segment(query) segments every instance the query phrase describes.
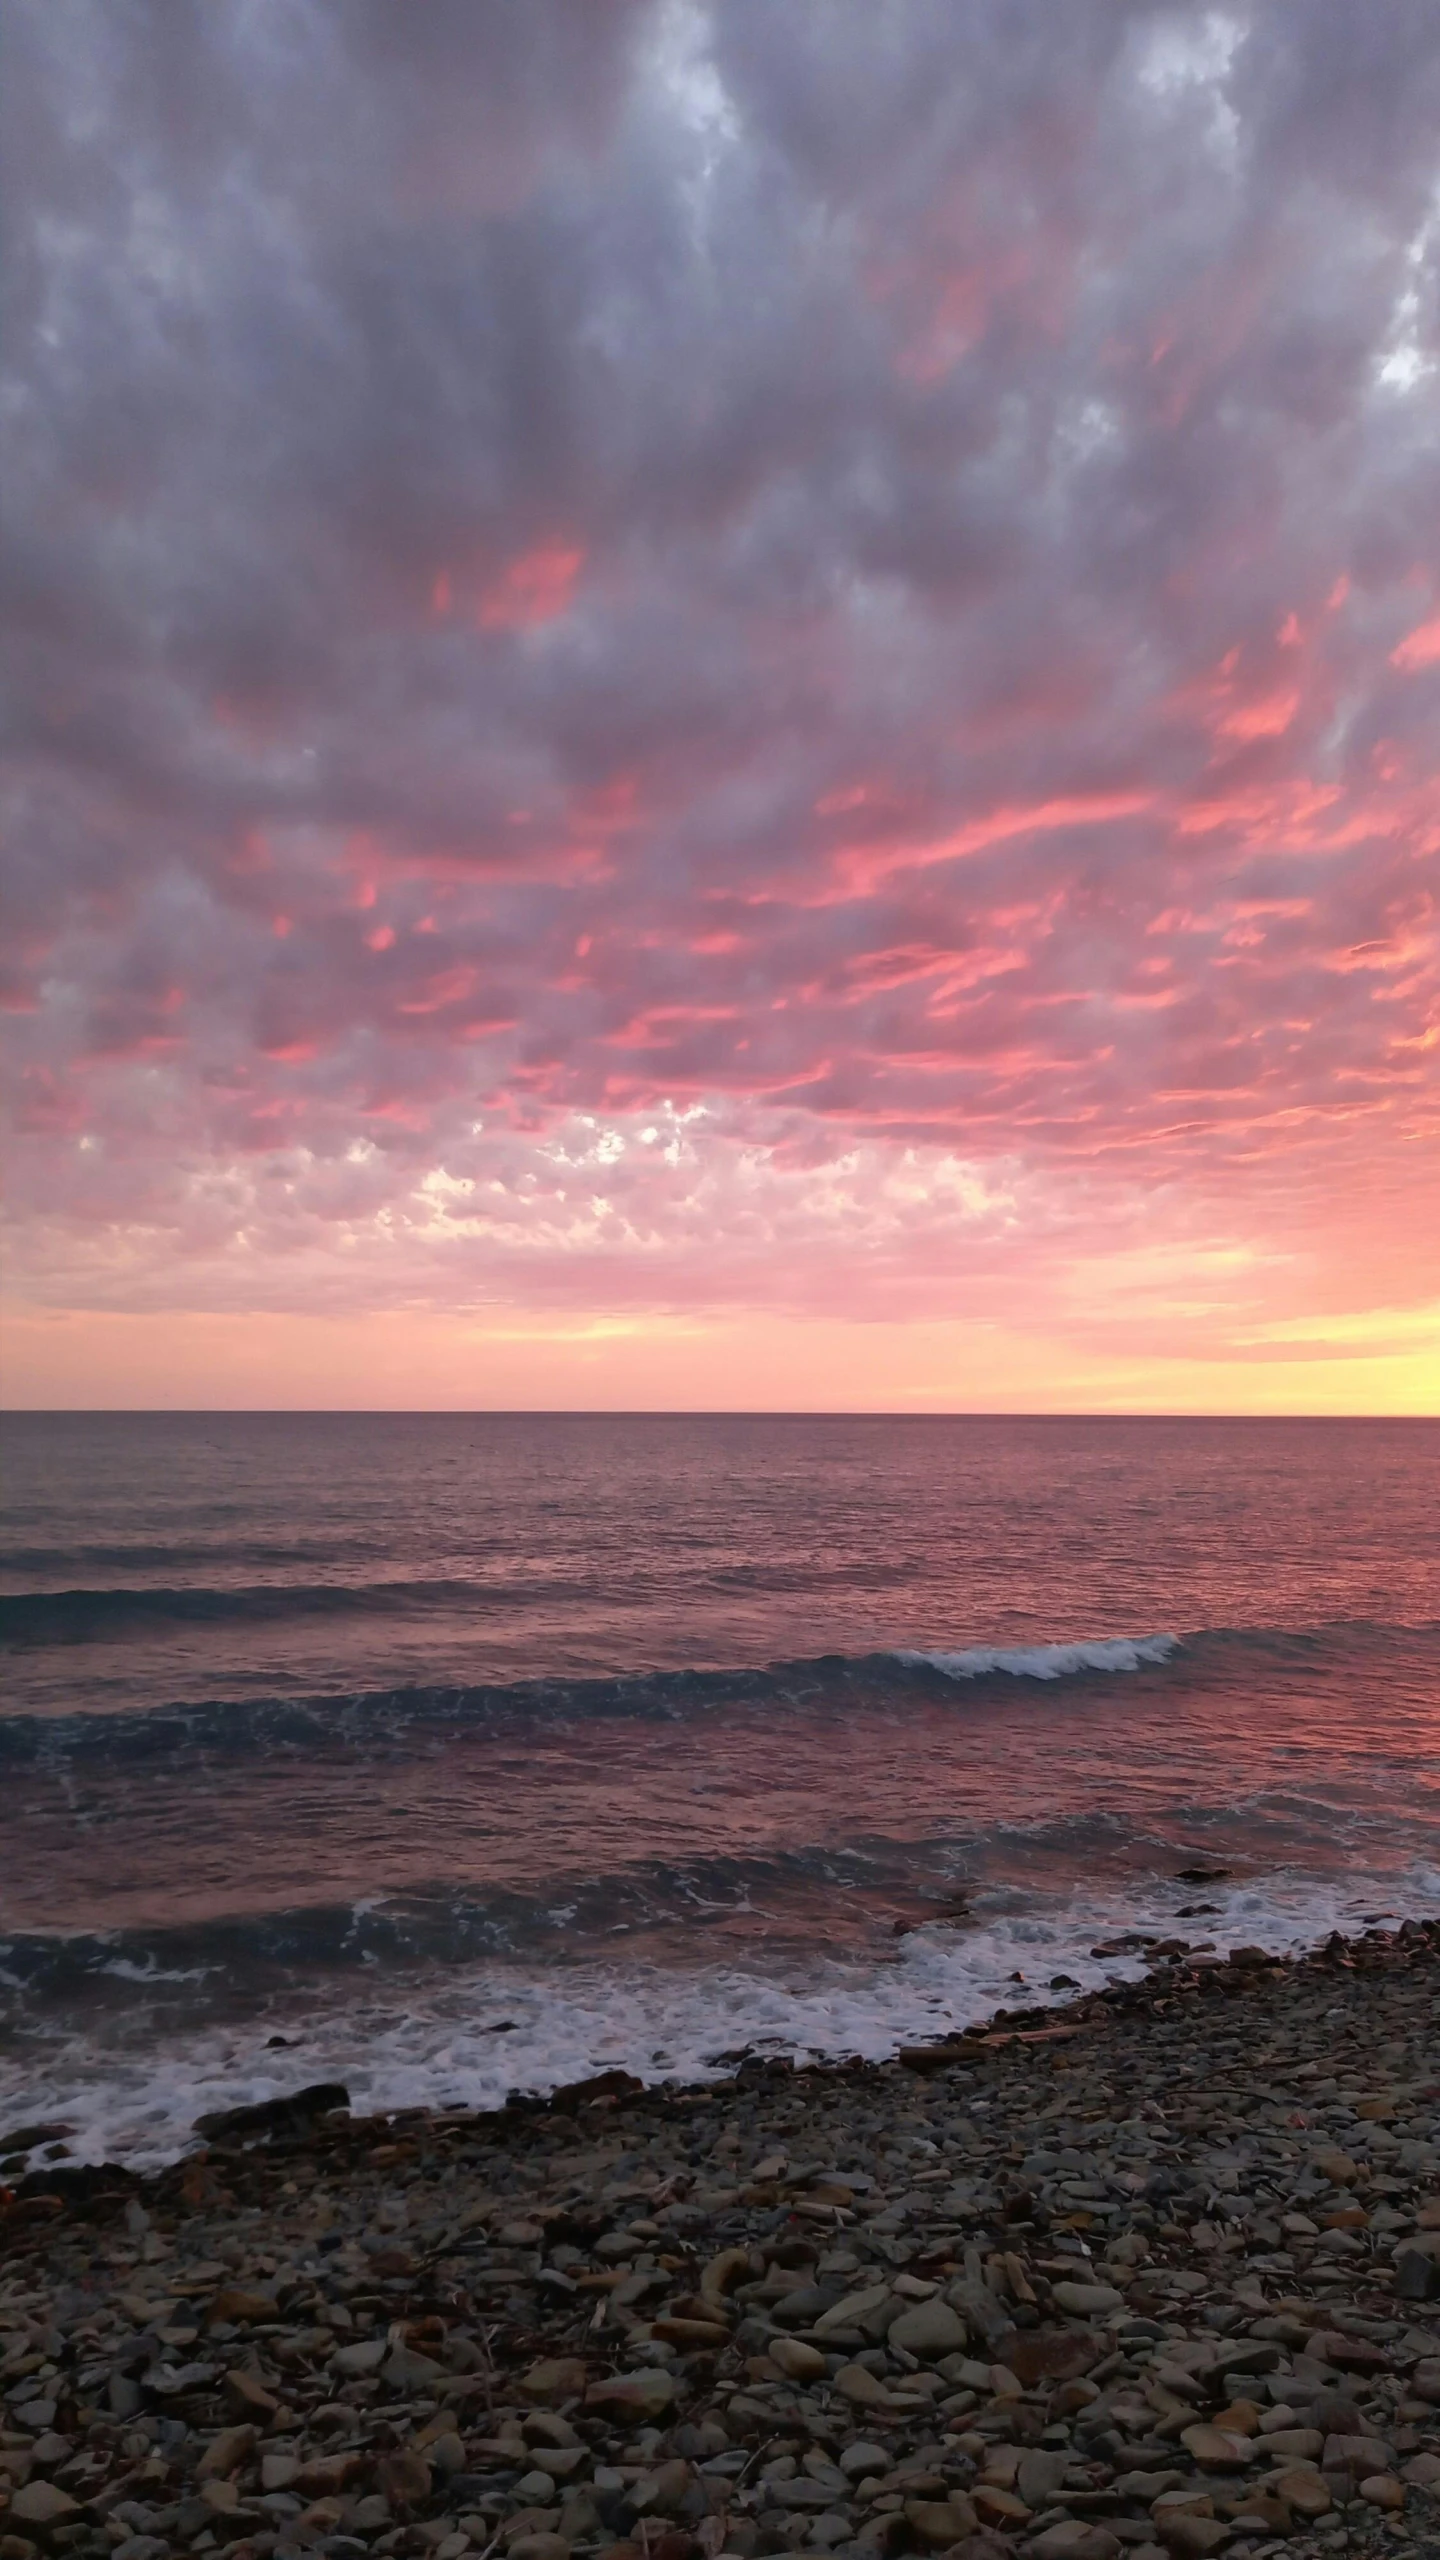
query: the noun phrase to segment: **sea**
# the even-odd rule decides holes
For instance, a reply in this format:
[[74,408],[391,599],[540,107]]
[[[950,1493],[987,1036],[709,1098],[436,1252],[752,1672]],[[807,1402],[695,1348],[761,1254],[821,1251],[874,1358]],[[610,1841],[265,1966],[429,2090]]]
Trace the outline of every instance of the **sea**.
[[868,2056],[1142,1973],[1154,1942],[1282,1950],[1440,1910],[1440,1422],[956,1417],[69,1413],[8,1418],[0,1547],[0,2133],[47,2121],[64,2156],[154,2165],[185,2150],[201,2113],[338,2078],[359,2108],[498,2103],[619,2066],[652,2081],[713,2078],[747,2055]]

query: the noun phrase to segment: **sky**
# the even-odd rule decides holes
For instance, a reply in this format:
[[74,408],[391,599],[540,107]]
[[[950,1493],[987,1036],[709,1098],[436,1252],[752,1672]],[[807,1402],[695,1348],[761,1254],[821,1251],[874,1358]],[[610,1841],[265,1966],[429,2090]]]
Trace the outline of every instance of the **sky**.
[[1433,0],[1267,0],[1211,9],[1122,0],[422,0],[6,0],[4,329],[7,1398],[13,1405],[508,1406],[1440,1412],[1440,25]]

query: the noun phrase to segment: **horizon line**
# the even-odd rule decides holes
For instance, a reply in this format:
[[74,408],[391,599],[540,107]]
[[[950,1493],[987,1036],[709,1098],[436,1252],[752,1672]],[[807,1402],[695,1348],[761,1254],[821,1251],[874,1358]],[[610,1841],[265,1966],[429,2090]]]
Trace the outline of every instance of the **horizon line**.
[[170,1405],[166,1406],[70,1405],[0,1405],[0,1419],[73,1417],[90,1419],[221,1418],[487,1419],[726,1420],[858,1420],[928,1422],[951,1421],[1156,1422],[1321,1424],[1440,1423],[1440,1414],[1384,1412],[1349,1413],[1137,1408],[933,1408],[921,1410],[901,1407],[528,1406]]

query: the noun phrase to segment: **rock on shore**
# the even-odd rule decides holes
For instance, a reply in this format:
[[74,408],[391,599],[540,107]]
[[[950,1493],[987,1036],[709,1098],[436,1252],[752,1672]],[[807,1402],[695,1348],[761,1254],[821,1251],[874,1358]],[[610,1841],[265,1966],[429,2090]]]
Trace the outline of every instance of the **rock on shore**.
[[1440,1930],[1409,1923],[1286,1965],[1248,1950],[1222,1964],[1174,1947],[1145,1982],[877,2066],[748,2064],[724,2087],[644,2091],[620,2074],[499,2113],[352,2119],[331,2089],[247,2123],[210,2120],[210,2147],[144,2184],[119,2170],[40,2170],[0,2206],[0,2560],[54,2551],[138,2560],[185,2552],[503,2555],[503,2560],[703,2560],[803,2550],[850,2558],[953,2551],[964,2560],[1209,2560],[1209,2555],[1440,2553]]

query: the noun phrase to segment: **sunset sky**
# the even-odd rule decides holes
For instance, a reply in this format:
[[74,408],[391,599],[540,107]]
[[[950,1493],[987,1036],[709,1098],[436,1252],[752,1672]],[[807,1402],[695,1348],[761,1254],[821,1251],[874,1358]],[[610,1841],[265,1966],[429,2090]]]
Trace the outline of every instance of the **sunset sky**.
[[20,1404],[690,1406],[1440,1412],[1440,17],[1431,1],[862,0],[10,0],[5,61],[5,544],[14,685],[5,788],[9,1401]]

